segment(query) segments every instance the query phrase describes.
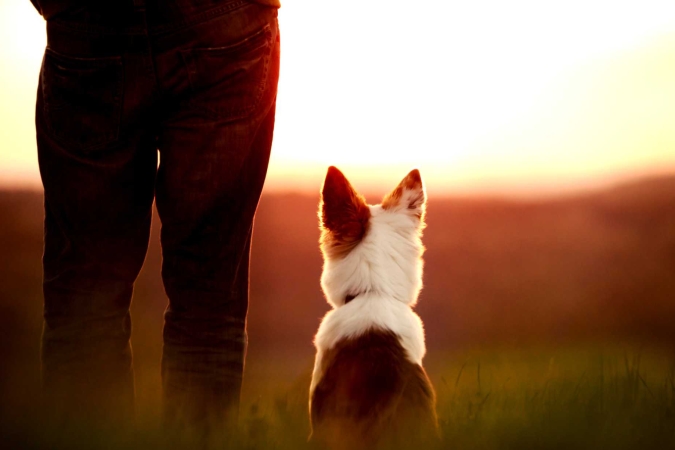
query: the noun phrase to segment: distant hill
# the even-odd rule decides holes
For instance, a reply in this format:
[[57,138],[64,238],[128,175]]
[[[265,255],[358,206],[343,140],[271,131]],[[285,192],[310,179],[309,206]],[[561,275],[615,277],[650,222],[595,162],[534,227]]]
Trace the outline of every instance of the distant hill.
[[[675,176],[644,180],[585,195],[545,201],[513,201],[502,199],[430,198],[425,235],[425,286],[417,309],[426,326],[428,344],[431,350],[489,342],[502,343],[604,337],[641,338],[675,344]],[[322,315],[329,309],[320,291],[321,256],[318,249],[317,197],[289,194],[263,195],[258,213],[254,236],[249,324],[250,356],[274,352],[312,358],[311,340]],[[41,309],[42,199],[40,193],[0,191],[0,328],[8,345],[0,346],[0,358],[22,378],[37,381]],[[160,280],[159,223],[156,217],[147,261],[136,285],[132,309],[134,320],[133,345],[137,364],[157,364],[161,350],[162,313],[167,301]]]
[[[645,180],[590,194],[545,201],[513,201],[501,199],[432,198],[429,202],[424,242],[426,246],[424,288],[417,310],[425,322],[430,348],[493,341],[513,341],[617,336],[671,340],[675,339],[675,176]],[[319,286],[321,260],[317,245],[318,233],[316,214],[317,199],[293,195],[266,196],[261,201],[255,232],[250,329],[253,340],[267,339],[277,345],[310,339],[320,316],[329,308],[322,298]]]

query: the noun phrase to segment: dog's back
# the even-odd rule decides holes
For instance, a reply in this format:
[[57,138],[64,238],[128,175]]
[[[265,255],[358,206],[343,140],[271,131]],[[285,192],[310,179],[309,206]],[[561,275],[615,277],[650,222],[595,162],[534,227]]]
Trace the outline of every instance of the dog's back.
[[323,376],[313,391],[310,410],[313,429],[313,439],[330,443],[332,447],[348,449],[375,448],[378,444],[386,449],[395,446],[406,447],[414,442],[419,443],[436,436],[436,423],[434,391],[423,368],[409,360],[396,335],[388,330],[372,329],[358,337],[343,340],[323,355]]
[[419,171],[412,170],[392,192],[385,197],[380,205],[369,206],[363,197],[357,193],[339,170],[330,167],[324,183],[319,211],[322,234],[320,242],[324,260],[321,284],[327,300],[334,307],[323,319],[315,338],[317,351],[310,393],[310,411],[314,440],[324,442],[334,449],[356,450],[363,448],[404,448],[419,447],[423,440],[435,437],[437,428],[434,391],[422,366],[425,349],[423,324],[413,310],[422,286],[422,254],[424,250],[421,240],[426,204],[426,197]]

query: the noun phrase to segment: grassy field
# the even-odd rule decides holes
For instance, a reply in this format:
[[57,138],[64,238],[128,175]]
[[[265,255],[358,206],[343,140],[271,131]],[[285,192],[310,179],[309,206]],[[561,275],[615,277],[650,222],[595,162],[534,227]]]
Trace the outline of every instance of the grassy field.
[[536,349],[488,353],[478,352],[466,358],[458,368],[455,364],[447,369],[437,385],[440,415],[447,447],[492,449],[503,448],[565,448],[569,449],[596,448],[675,448],[675,390],[672,360],[665,355],[640,349],[590,346],[559,349]]
[[[443,439],[437,448],[468,449],[662,449],[675,448],[675,362],[668,350],[616,344],[570,344],[562,346],[531,346],[524,348],[478,348],[468,351],[429,355],[427,366],[437,392],[439,417]],[[308,375],[294,386],[272,398],[260,400],[264,407],[255,404],[244,417],[244,424],[262,426],[262,430],[251,434],[255,448],[298,448],[307,432],[306,395]]]
[[[437,390],[439,418],[443,437],[437,448],[476,449],[675,449],[675,359],[664,349],[616,345],[578,344],[573,345],[518,348],[484,349],[428,355],[428,370]],[[126,449],[155,448],[194,448],[297,449],[308,448],[307,390],[310,370],[301,370],[301,374],[294,378],[272,380],[261,376],[248,383],[243,400],[239,434],[231,439],[214,439],[205,444],[199,440],[167,434],[159,428],[159,390],[151,389],[153,396],[143,386],[136,386],[146,393],[139,398],[137,426],[134,431],[99,432],[83,426],[74,430],[46,429],[40,425],[37,412],[21,411],[9,436],[13,448]],[[268,374],[285,373],[287,368],[272,366],[265,369]]]

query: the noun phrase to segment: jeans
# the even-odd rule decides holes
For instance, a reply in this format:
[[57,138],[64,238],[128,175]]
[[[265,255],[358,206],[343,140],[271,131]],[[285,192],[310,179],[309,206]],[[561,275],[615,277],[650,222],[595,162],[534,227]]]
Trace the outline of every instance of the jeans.
[[41,354],[43,382],[47,399],[58,415],[107,420],[132,416],[134,400],[130,308],[134,282],[145,261],[154,199],[161,220],[162,276],[169,303],[165,313],[162,377],[165,419],[170,423],[223,425],[232,421],[238,407],[247,337],[245,328],[248,303],[249,255],[253,220],[267,170],[273,133],[279,63],[279,40],[276,8],[242,0],[122,0],[95,2],[47,20],[47,44],[40,75],[36,113],[38,154],[45,199],[44,248],[44,323]]

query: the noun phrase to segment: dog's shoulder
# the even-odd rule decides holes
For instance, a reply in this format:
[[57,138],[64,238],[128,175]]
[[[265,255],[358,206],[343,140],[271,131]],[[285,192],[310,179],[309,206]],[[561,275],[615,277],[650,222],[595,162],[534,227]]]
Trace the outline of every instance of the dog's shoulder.
[[[357,336],[361,344],[358,348],[364,349],[364,344],[368,343],[368,348],[393,348],[402,346],[402,350],[397,349],[394,354],[398,356],[402,355],[415,364],[421,365],[426,349],[424,339],[424,329],[421,319],[411,308],[404,304],[387,297],[375,294],[363,294],[360,298],[342,307],[333,310],[326,314],[315,337],[315,345],[322,354],[333,348],[332,354],[336,354],[337,350],[352,348]],[[322,362],[319,372],[323,372],[325,366]]]

